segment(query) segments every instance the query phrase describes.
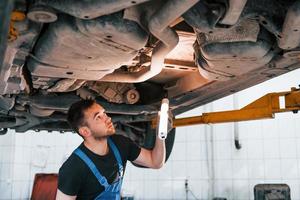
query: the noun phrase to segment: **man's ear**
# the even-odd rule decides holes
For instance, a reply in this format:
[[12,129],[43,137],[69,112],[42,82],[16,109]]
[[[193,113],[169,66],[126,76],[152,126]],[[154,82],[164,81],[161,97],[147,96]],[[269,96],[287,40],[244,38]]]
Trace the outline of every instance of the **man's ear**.
[[90,129],[86,126],[81,126],[83,127],[80,127],[78,131],[79,131],[79,134],[83,137],[87,137],[91,135]]

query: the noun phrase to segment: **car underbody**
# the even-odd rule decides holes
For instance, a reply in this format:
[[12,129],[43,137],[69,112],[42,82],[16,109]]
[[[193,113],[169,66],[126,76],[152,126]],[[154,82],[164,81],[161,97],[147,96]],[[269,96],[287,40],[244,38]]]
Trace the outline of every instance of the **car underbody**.
[[220,98],[234,93],[300,67],[299,60],[300,52],[298,47],[300,42],[300,1],[290,0],[216,0],[212,1],[204,0],[171,0],[167,1],[157,0],[138,0],[134,1],[118,0],[107,1],[87,0],[35,0],[31,1],[18,0],[1,2],[2,13],[0,17],[3,24],[1,28],[0,55],[1,66],[0,81],[0,111],[2,134],[6,133],[8,128],[20,132],[24,132],[28,130],[71,131],[66,121],[66,113],[71,104],[81,99],[94,99],[102,105],[111,116],[119,131],[125,134],[142,145],[146,144],[153,131],[150,126],[150,121],[158,112],[161,99],[165,97],[169,98],[171,111],[175,116],[182,113]]

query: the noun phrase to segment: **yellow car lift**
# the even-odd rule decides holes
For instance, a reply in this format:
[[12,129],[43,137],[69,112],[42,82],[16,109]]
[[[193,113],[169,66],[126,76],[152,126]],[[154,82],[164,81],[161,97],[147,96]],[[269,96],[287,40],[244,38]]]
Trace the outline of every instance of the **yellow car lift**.
[[[211,124],[229,122],[235,122],[253,120],[272,118],[275,117],[274,113],[279,113],[292,111],[293,113],[297,113],[300,108],[300,89],[293,87],[290,91],[275,93],[269,93],[258,99],[248,105],[244,107],[239,110],[233,110],[217,112],[203,113],[202,115],[198,116],[183,118],[178,118],[173,120],[173,127],[177,127],[193,125],[202,124]],[[156,128],[156,119],[152,119],[152,126]]]

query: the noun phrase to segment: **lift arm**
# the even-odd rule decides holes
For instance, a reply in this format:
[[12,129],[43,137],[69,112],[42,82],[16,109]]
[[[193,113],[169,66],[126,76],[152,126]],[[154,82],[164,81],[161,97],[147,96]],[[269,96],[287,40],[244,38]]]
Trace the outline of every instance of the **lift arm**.
[[[203,113],[201,116],[196,116],[192,117],[173,119],[173,127],[177,127],[193,125],[200,124],[209,124],[229,122],[233,122],[253,120],[263,119],[270,118],[274,118],[275,113],[287,112],[291,111],[297,113],[300,108],[300,89],[292,88],[291,87],[291,91],[275,93],[271,93],[267,94],[244,107],[239,110],[233,110],[218,112]],[[155,121],[157,120],[153,120],[151,125],[156,126]]]

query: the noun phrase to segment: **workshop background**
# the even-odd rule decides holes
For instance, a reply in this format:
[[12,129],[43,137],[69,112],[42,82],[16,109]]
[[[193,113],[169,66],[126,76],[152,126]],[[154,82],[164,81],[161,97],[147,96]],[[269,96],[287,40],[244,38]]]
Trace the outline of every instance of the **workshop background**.
[[[123,188],[123,195],[137,199],[211,199],[215,197],[223,197],[229,199],[254,199],[253,187],[259,183],[287,183],[291,189],[291,196],[293,200],[300,200],[300,114],[285,113],[276,115],[276,119],[213,125],[201,125],[178,128],[173,151],[168,162],[161,170],[154,170],[137,168],[128,163]],[[39,132],[16,133],[12,131],[0,138],[0,199],[29,199],[32,191],[34,175],[38,173],[57,173],[59,168],[64,161],[82,140],[78,135],[73,133]],[[269,81],[193,110],[179,117],[199,115],[203,112],[238,109],[269,92],[286,91],[299,84],[300,69]],[[234,134],[238,138],[242,148],[237,150],[234,144]]]

